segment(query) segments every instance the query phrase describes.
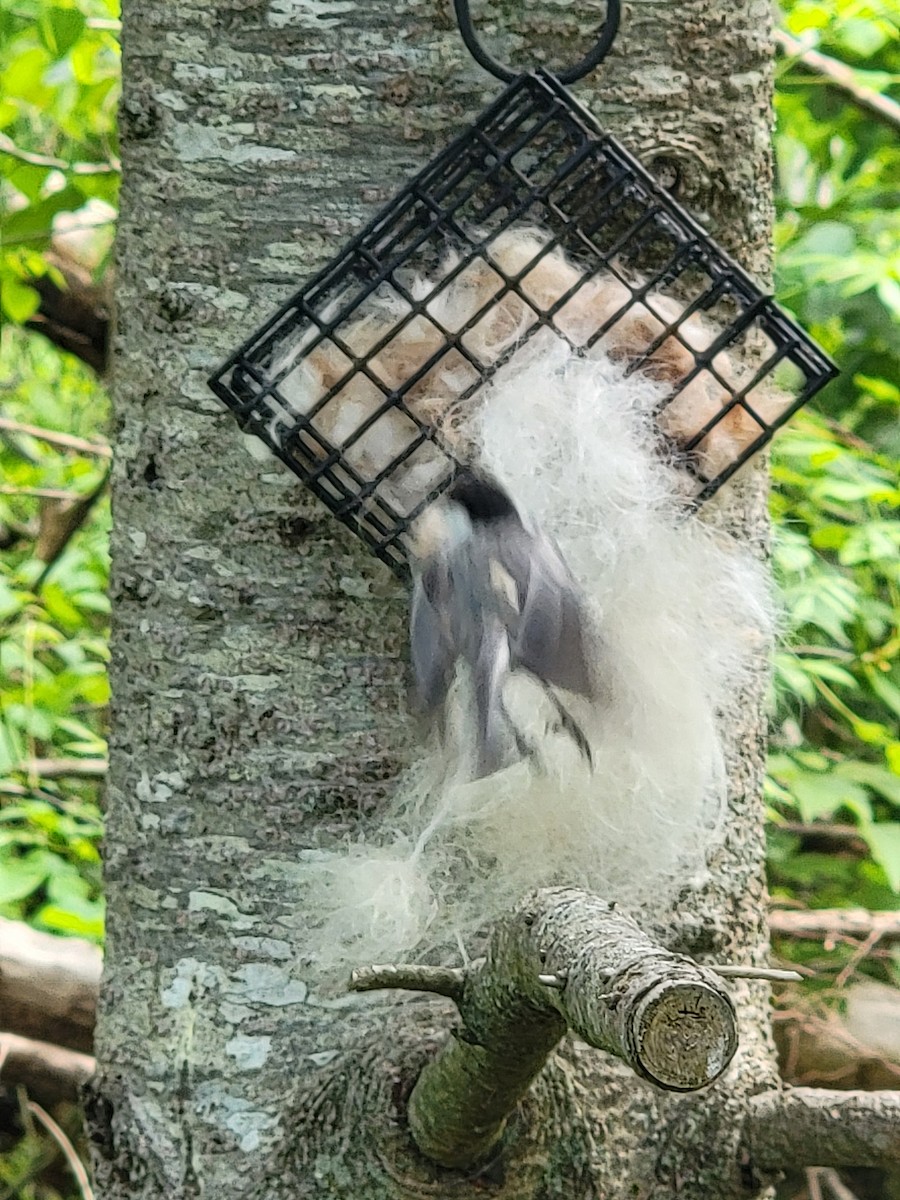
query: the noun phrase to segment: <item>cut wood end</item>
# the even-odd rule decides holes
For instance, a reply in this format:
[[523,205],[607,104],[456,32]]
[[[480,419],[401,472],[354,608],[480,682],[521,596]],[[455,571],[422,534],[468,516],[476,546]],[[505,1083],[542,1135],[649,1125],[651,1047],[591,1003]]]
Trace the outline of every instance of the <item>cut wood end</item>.
[[727,995],[700,981],[662,982],[647,993],[636,1007],[631,1024],[630,1039],[634,1049],[634,1063],[648,1079],[669,1090],[691,1091],[710,1084],[722,1074],[733,1058],[738,1045],[735,1011]]

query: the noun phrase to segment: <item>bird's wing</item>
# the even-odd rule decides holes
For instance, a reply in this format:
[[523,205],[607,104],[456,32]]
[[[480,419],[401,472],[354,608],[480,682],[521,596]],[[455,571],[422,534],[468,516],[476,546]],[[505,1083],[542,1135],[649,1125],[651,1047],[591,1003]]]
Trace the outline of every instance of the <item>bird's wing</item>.
[[410,613],[410,637],[411,659],[416,689],[422,706],[427,713],[434,713],[445,701],[453,676],[457,652],[453,643],[446,616],[448,597],[439,595],[442,589],[446,590],[450,581],[445,567],[438,561],[427,566],[415,580]]
[[589,697],[595,695],[595,682],[590,665],[587,625],[581,592],[555,545],[544,535],[539,532],[530,536],[526,566],[520,554],[518,563],[505,563],[512,576],[525,583],[520,589],[521,612],[513,647],[514,662],[547,683]]

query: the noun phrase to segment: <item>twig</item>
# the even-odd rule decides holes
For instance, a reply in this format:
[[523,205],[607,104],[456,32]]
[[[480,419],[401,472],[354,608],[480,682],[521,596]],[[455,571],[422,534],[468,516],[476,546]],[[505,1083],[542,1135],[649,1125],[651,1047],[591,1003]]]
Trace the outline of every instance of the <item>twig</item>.
[[834,982],[835,988],[842,988],[862,961],[880,941],[882,936],[881,931],[875,928],[856,949],[847,963],[839,973]]
[[869,848],[855,825],[823,822],[780,821],[773,827],[780,831],[792,834],[804,839],[815,839],[831,843],[844,851],[858,855],[869,855]]
[[900,105],[892,99],[857,81],[855,73],[851,67],[812,48],[783,30],[774,30],[774,36],[778,45],[806,70],[823,78],[827,84],[841,91],[855,104],[896,129],[900,129]]
[[774,909],[769,912],[770,930],[774,935],[835,942],[840,938],[867,938],[877,930],[880,940],[891,942],[900,941],[900,912],[875,912],[859,909],[828,909],[801,911]]
[[835,1200],[858,1200],[856,1194],[850,1190],[839,1176],[836,1170],[829,1168],[820,1169],[820,1178],[824,1181]]
[[95,1074],[96,1062],[92,1056],[55,1045],[0,1031],[0,1050],[2,1054],[2,1079],[5,1085],[25,1085],[29,1094],[51,1106],[63,1101],[70,1102],[77,1100],[79,1089]]
[[109,463],[101,479],[91,492],[66,505],[57,504],[52,510],[48,508],[42,513],[41,528],[34,552],[36,557],[43,559],[45,566],[33,586],[33,591],[38,594],[54,567],[77,532],[82,528],[94,506],[107,489],[113,466]]
[[818,1168],[811,1167],[806,1169],[805,1173],[809,1200],[824,1200],[821,1188]]
[[63,1130],[43,1108],[34,1101],[29,1100],[27,1106],[29,1110],[44,1127],[60,1148],[79,1186],[83,1200],[94,1200],[94,1195],[86,1169],[77,1154],[70,1140]]
[[48,758],[33,758],[20,763],[13,768],[14,772],[42,778],[77,777],[91,778],[103,776],[108,772],[108,759]]
[[802,981],[803,977],[800,973],[794,970],[765,967],[758,968],[749,966],[735,965],[704,964],[713,972],[723,978],[739,978],[759,980],[767,980],[775,982],[793,982]]
[[37,487],[28,487],[12,485],[0,485],[0,494],[12,496],[24,496],[65,501],[74,501],[79,499],[81,494],[69,490]]
[[395,964],[391,965],[375,965],[357,968],[351,972],[349,990],[360,992],[391,988],[425,991],[446,996],[458,1002],[462,997],[467,972],[460,968],[452,968],[415,964]]
[[20,148],[7,135],[0,133],[0,151],[27,164],[59,170],[69,174],[82,175],[117,174],[121,172],[121,161],[113,156],[108,162],[81,162],[69,161],[56,157],[34,153]]
[[20,434],[33,437],[52,445],[107,459],[112,459],[112,451],[109,446],[61,432],[49,430],[0,416],[0,431]]

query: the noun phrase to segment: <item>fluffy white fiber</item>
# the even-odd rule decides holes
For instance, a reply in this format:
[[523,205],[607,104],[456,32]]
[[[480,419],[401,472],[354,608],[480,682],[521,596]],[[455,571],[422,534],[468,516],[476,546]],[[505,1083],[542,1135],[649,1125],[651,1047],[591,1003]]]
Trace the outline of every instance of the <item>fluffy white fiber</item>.
[[563,882],[590,888],[639,915],[662,916],[685,883],[701,878],[721,832],[726,779],[716,713],[741,682],[748,661],[771,636],[771,611],[764,572],[744,550],[683,511],[684,478],[661,457],[652,414],[665,389],[639,372],[628,377],[601,353],[581,358],[563,341],[545,329],[521,348],[489,385],[470,419],[483,464],[503,483],[522,510],[557,540],[589,600],[597,635],[597,666],[605,697],[593,712],[574,708],[593,746],[593,772],[565,736],[553,731],[538,689],[524,680],[510,689],[510,707],[540,743],[544,772],[525,762],[472,784],[453,757],[433,750],[400,778],[374,843],[355,844],[306,856],[302,901],[309,916],[309,955],[325,976],[368,961],[477,952],[479,931],[531,886]]

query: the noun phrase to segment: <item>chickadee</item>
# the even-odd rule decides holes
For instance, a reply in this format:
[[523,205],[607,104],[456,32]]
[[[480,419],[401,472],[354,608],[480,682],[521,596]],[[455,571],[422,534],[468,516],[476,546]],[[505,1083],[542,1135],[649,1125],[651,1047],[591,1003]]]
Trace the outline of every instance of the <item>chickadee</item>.
[[590,749],[584,733],[552,690],[556,687],[593,699],[595,691],[587,647],[586,617],[579,588],[556,547],[541,531],[527,529],[509,495],[494,481],[468,472],[459,476],[441,501],[424,514],[417,529],[414,556],[415,576],[410,625],[412,667],[418,695],[425,713],[443,728],[442,716],[460,663],[467,667],[474,699],[476,779],[486,776],[509,764],[511,739],[521,756],[532,752],[511,719],[504,702],[504,686],[514,671],[526,671],[541,683],[556,711],[560,724],[590,765]]

